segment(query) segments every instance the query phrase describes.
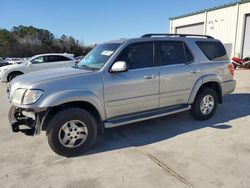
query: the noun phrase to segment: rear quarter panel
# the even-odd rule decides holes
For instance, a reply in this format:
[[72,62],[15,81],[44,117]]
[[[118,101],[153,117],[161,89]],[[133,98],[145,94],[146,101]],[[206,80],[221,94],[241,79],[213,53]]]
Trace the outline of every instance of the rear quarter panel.
[[[231,62],[229,60],[219,61],[210,61],[196,44],[195,41],[197,40],[193,40],[192,43],[192,48],[195,51],[196,55],[200,62],[201,70],[201,76],[195,83],[189,99],[189,103],[193,102],[198,91],[202,84],[209,82],[216,82],[220,84],[222,88],[222,94],[226,94],[223,90],[224,86],[223,88],[224,83],[230,82],[232,81],[233,83],[233,77],[230,72],[228,68],[229,63]],[[198,39],[201,40],[208,40],[206,39]],[[215,40],[213,39],[208,39],[213,41]]]

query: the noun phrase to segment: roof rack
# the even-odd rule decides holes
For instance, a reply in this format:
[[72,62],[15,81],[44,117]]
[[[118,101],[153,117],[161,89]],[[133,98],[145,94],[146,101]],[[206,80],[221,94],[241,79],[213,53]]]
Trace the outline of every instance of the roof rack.
[[168,37],[175,37],[173,36],[180,37],[190,37],[188,36],[195,37],[202,37],[210,39],[215,39],[211,36],[207,35],[203,35],[189,34],[146,34],[140,37],[142,38],[149,37],[160,36],[165,37],[163,36]]

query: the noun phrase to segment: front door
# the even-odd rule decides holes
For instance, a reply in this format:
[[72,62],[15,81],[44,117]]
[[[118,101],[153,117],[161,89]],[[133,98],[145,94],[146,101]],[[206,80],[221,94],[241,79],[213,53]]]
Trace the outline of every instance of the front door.
[[104,96],[105,100],[106,114],[108,119],[119,116],[124,115],[150,110],[158,108],[159,98],[159,76],[158,69],[155,65],[154,60],[154,42],[147,42],[145,43],[140,43],[132,44],[126,47],[121,53],[115,61],[125,61],[128,67],[128,71],[119,73],[106,73],[104,76]]
[[37,57],[32,60],[31,59],[31,64],[26,68],[28,68],[28,72],[38,71],[42,70],[47,69],[46,64],[46,60],[45,56],[41,56]]

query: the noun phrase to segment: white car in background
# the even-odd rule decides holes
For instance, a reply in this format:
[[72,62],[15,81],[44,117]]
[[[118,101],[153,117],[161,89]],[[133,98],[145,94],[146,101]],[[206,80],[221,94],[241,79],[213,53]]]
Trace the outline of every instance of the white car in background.
[[37,71],[54,68],[75,66],[76,61],[73,54],[61,53],[51,53],[49,54],[42,54],[34,56],[30,58],[26,61],[20,64],[17,64],[5,66],[0,68],[0,81],[3,82],[9,82],[14,78],[17,76],[27,73]]

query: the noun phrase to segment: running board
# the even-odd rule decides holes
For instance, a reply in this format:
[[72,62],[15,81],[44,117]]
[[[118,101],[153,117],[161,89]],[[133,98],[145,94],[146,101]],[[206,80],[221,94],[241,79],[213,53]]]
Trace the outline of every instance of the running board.
[[127,124],[133,123],[150,119],[156,118],[173,114],[189,110],[191,109],[191,105],[179,105],[181,106],[176,106],[165,108],[155,110],[151,111],[141,112],[143,113],[138,113],[130,115],[119,117],[111,119],[105,122],[104,123],[104,127],[107,128],[111,128]]

